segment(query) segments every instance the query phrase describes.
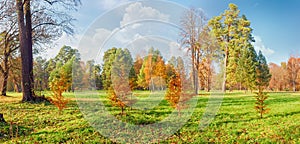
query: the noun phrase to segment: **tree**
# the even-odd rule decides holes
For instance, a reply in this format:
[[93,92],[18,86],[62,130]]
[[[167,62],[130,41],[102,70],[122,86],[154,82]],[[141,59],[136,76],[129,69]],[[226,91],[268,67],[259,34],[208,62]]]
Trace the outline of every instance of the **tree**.
[[231,3],[228,10],[225,10],[225,12],[219,16],[217,16],[213,18],[209,21],[209,25],[212,30],[220,48],[223,53],[224,59],[224,63],[222,91],[225,92],[226,90],[226,85],[230,87],[235,86],[233,85],[237,84],[236,78],[237,62],[241,49],[247,46],[250,39],[251,28],[249,28],[250,22],[246,20],[245,16],[241,18],[239,15],[240,11],[239,11],[237,6],[236,5]]
[[256,74],[257,60],[257,56],[256,52],[254,48],[250,43],[247,47],[241,50],[241,54],[239,59],[238,62],[237,72],[238,72],[237,76],[237,80],[240,84],[240,90],[242,86],[245,87],[245,90],[250,89],[251,91],[255,89],[256,87]]
[[220,57],[219,47],[214,36],[212,32],[208,26],[205,26],[202,30],[199,37],[199,40],[198,40],[201,44],[202,55],[200,64],[197,66],[199,66],[198,70],[199,69],[198,73],[199,81],[201,89],[205,89],[208,91],[210,91],[212,82],[212,77],[214,72],[213,65],[213,61],[219,61]]
[[268,65],[266,60],[264,56],[261,51],[259,51],[257,61],[258,59],[258,64],[256,70],[257,74],[257,78],[256,81],[257,87],[258,89],[262,88],[263,89],[267,88],[267,86],[268,86],[272,75],[270,73]]
[[290,57],[288,61],[287,68],[288,75],[289,81],[294,92],[297,90],[296,88],[299,83],[299,81],[297,80],[300,74],[299,75],[300,69],[300,58],[292,57]]
[[[22,81],[23,97],[22,101],[34,101],[34,94],[33,90],[34,86],[33,79],[33,43],[46,42],[44,41],[38,41],[38,39],[34,39],[35,35],[41,32],[49,30],[56,37],[49,37],[45,40],[52,40],[57,38],[61,35],[63,31],[72,34],[73,30],[71,26],[72,17],[65,11],[68,10],[75,10],[80,2],[79,0],[45,0],[41,1],[21,0],[16,0],[15,3],[16,8],[19,33],[20,48],[22,64]],[[32,33],[35,29],[38,33]],[[64,9],[61,11],[59,10]]]
[[47,84],[48,86],[48,78],[49,72],[46,71],[47,65],[47,60],[42,58],[43,57],[37,57],[36,59],[35,57],[34,66],[34,70],[33,68],[34,74],[34,78],[35,76],[34,83],[35,83],[34,88],[36,90],[42,91],[47,89],[48,88]]
[[112,104],[116,106],[121,107],[122,113],[123,115],[124,109],[125,107],[129,105],[134,101],[130,98],[132,94],[131,90],[132,90],[129,83],[130,76],[130,72],[132,71],[133,60],[130,53],[128,49],[124,49],[118,48],[120,49],[117,49],[115,54],[115,58],[113,61],[111,69],[111,78],[112,84],[110,88],[109,89],[109,99],[111,100]]
[[256,70],[257,62],[257,54],[252,43],[253,41],[254,43],[254,39],[251,33],[252,33],[252,29],[250,26],[250,21],[248,21],[245,15],[242,15],[242,16],[238,21],[237,29],[238,33],[236,37],[236,44],[237,50],[236,48],[237,55],[233,56],[235,57],[235,61],[237,64],[236,69],[234,73],[235,74],[235,78],[240,85],[240,90],[242,86],[246,89],[250,89],[251,91],[255,89]]
[[105,90],[109,90],[109,87],[110,89],[112,83],[111,80],[111,69],[113,62],[115,59],[117,48],[112,48],[108,50],[104,53],[103,62],[103,70],[101,75],[103,79],[102,80],[103,86]]
[[64,109],[69,100],[65,99],[62,94],[62,93],[66,91],[71,87],[72,83],[72,66],[75,59],[75,56],[63,65],[61,64],[63,63],[57,63],[57,65],[55,69],[51,72],[49,79],[49,86],[53,94],[52,98],[50,98],[50,102],[54,104],[60,111]]
[[263,92],[264,89],[268,86],[270,81],[271,75],[269,71],[269,66],[268,68],[267,62],[261,51],[259,51],[258,58],[257,57],[258,63],[256,70],[257,74],[256,82],[258,90],[255,97],[256,99],[256,104],[255,108],[260,114],[261,119],[264,116],[262,115],[266,113],[270,110],[266,107],[265,99],[266,101],[268,97],[267,93]]
[[288,83],[287,80],[287,72],[283,65],[281,66],[278,65],[274,63],[270,63],[269,66],[270,72],[272,76],[269,84],[269,88],[272,90],[281,91],[287,88]]
[[131,83],[133,89],[141,89],[143,88],[139,86],[138,83],[138,76],[140,73],[141,67],[142,69],[143,61],[144,61],[143,58],[142,58],[138,55],[137,54],[135,61],[133,65],[134,72],[135,73],[130,75],[134,75],[132,81],[131,79],[132,83],[131,81],[132,85]]
[[[16,40],[16,36],[14,33],[14,32],[9,31],[5,31],[0,34],[0,46],[1,58],[0,69],[0,73],[1,73],[3,78],[3,82],[1,86],[1,94],[2,96],[6,96],[7,86],[9,75],[9,73],[11,69],[13,66],[10,59],[14,59],[12,58],[15,57],[16,53],[16,51],[18,48],[18,43]],[[12,26],[10,30],[14,29],[13,28],[13,26]]]
[[181,43],[182,47],[186,48],[188,51],[191,57],[192,65],[192,76],[194,91],[195,94],[198,94],[198,73],[202,55],[201,48],[202,42],[201,44],[199,40],[200,34],[205,25],[206,18],[203,12],[199,10],[195,9],[191,9],[186,12],[185,13],[183,17],[182,16],[181,25],[183,30],[181,33],[182,38]]
[[168,81],[168,87],[165,99],[170,103],[172,107],[177,109],[179,112],[178,114],[180,115],[180,111],[188,106],[186,102],[190,99],[191,99],[194,94],[194,92],[192,93],[191,94],[192,90],[190,87],[191,86],[186,77],[184,65],[183,61],[181,57],[179,57],[176,59],[175,57],[170,59],[170,68],[172,68],[172,74]]
[[15,16],[13,7],[14,7],[13,3],[8,1],[1,1],[0,4],[1,5],[0,10],[0,28],[2,31],[0,34],[0,56],[1,60],[0,69],[0,74],[2,74],[2,78],[3,82],[1,86],[1,95],[6,96],[7,86],[10,72],[13,68],[14,70],[11,60],[18,56],[17,49],[18,51],[19,46],[17,28],[17,24],[14,16]]
[[154,72],[153,74],[155,78],[156,76],[156,79],[151,79],[155,81],[156,82],[154,82],[156,86],[160,87],[160,90],[163,90],[166,86],[166,76],[167,78],[166,71],[166,66],[164,61],[162,57],[160,56],[158,56],[157,61],[157,62],[154,67]]
[[101,74],[101,68],[99,64],[95,64],[95,62],[94,60],[91,60],[87,61],[84,67],[83,73],[84,71],[83,79],[84,87],[86,87],[88,89],[98,89],[96,90],[102,89],[102,85]]
[[[165,73],[161,71],[165,69],[162,63],[164,63],[161,55],[159,50],[154,50],[154,48],[152,48],[148,51],[148,55],[144,58],[144,61],[139,73],[138,78],[138,82],[137,82],[139,86],[144,88],[145,89],[154,90],[155,86],[154,80],[155,74],[162,75]],[[163,73],[159,74],[156,71],[156,68],[155,67],[158,63],[160,59],[159,69],[157,69],[158,70]],[[166,76],[162,76],[164,77]]]
[[180,75],[177,71],[176,74],[171,77],[168,84],[168,89],[166,95],[166,100],[170,103],[173,108],[177,108],[177,105],[179,102],[182,89],[182,87]]

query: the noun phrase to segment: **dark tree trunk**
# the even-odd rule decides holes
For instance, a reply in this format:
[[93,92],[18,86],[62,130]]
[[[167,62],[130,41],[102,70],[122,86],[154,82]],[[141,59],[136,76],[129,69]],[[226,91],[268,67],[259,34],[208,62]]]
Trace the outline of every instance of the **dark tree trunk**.
[[3,80],[1,94],[3,96],[7,96],[6,91],[7,93],[7,86],[8,76],[8,72],[7,71],[3,73]]
[[[32,65],[33,67],[32,58],[32,44],[31,25],[31,21],[30,4],[30,0],[24,0],[24,5],[21,0],[16,0],[16,5],[18,17],[19,34],[20,46],[22,69],[22,85],[23,97],[22,102],[27,102],[34,101],[34,98],[32,88],[32,77],[33,79],[32,72]],[[24,20],[24,15],[26,18],[26,20]],[[25,11],[25,16],[24,14]]]
[[5,119],[4,118],[2,113],[0,113],[0,123],[6,123]]

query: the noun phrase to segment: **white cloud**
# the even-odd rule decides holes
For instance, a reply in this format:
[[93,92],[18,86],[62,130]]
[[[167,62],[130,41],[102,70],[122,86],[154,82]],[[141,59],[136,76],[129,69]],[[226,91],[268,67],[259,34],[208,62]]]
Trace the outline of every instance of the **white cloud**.
[[275,53],[275,51],[265,46],[260,36],[256,36],[254,35],[255,42],[253,43],[254,47],[257,52],[260,50],[265,56],[269,56]]
[[125,11],[127,12],[124,15],[123,19],[120,23],[121,27],[132,22],[140,20],[149,19],[153,19],[157,20],[168,21],[170,16],[162,13],[156,9],[149,7],[143,6],[141,2],[136,2],[127,7]]
[[[149,41],[149,38],[145,41],[142,40],[143,37],[149,35],[156,33],[161,33],[161,27],[155,26],[151,23],[137,23],[123,27],[122,26],[135,21],[145,19],[152,19],[156,20],[169,21],[169,15],[163,14],[158,10],[152,7],[145,6],[140,2],[136,2],[131,4],[126,8],[121,22],[120,20],[120,27],[117,27],[112,30],[101,28],[91,30],[87,33],[83,35],[77,35],[75,41],[70,42],[64,37],[58,41],[60,43],[67,44],[78,47],[80,54],[81,52],[81,57],[83,61],[89,60],[95,58],[96,61],[101,61],[101,59],[96,59],[102,56],[103,52],[112,47],[121,47],[132,46],[131,43],[135,43],[134,45],[138,44],[138,43],[144,41],[139,46],[134,48],[144,49],[144,47],[148,47],[155,46],[159,48],[162,42],[156,39],[153,41]],[[103,7],[111,7],[115,4],[122,2],[129,1],[127,0],[103,0],[101,2]],[[142,50],[136,50],[142,53]],[[106,46],[102,47],[104,43]],[[99,52],[101,48],[101,54]],[[168,34],[168,31],[165,33]]]

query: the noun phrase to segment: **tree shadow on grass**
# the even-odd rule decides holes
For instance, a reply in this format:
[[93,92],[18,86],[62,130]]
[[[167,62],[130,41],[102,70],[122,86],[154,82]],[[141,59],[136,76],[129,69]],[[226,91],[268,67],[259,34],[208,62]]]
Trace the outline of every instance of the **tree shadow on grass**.
[[32,132],[32,129],[31,129],[27,127],[14,124],[6,123],[0,123],[0,143],[10,140],[13,138],[20,137],[28,135]]
[[[255,117],[254,117],[247,119],[233,120],[229,120],[218,122],[215,124],[219,126],[221,125],[231,123],[249,122],[255,120],[261,120],[261,119],[259,116]],[[300,114],[300,111],[296,111],[296,112],[285,113],[275,114],[264,116],[262,119],[263,119],[278,117],[284,117]],[[230,116],[228,117],[234,118],[236,114],[228,114],[226,113],[225,115]],[[242,115],[245,114],[249,114],[247,113],[242,113]],[[220,117],[220,115],[215,116],[218,117]],[[222,114],[223,116],[224,114],[224,113]]]

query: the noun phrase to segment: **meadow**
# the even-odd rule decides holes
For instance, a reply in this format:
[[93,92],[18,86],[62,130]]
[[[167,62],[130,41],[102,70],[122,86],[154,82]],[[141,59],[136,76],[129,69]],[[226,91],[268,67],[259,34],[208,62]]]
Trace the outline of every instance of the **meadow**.
[[[268,106],[271,110],[260,119],[259,114],[254,110],[255,102],[254,94],[235,91],[234,92],[226,93],[221,106],[213,121],[204,129],[199,130],[199,123],[210,97],[208,93],[201,92],[197,104],[196,108],[191,117],[183,127],[173,135],[158,143],[276,143],[300,143],[300,93],[278,92],[273,92],[269,93],[269,98],[266,102]],[[8,97],[0,97],[0,112],[4,114],[4,117],[7,122],[6,124],[0,123],[0,143],[115,143],[100,134],[83,116],[72,93],[65,94],[70,100],[68,107],[61,112],[53,105],[49,103],[39,103],[35,104],[21,103],[21,94],[17,93],[8,93]],[[110,106],[109,101],[105,99],[106,95],[104,91],[100,91],[101,98],[112,114],[124,121],[136,124],[147,124],[154,123],[161,120],[171,113],[172,109],[165,99],[157,106],[152,109],[138,110],[127,108],[124,115],[120,115],[121,109]],[[147,100],[147,92],[136,91],[135,93],[138,98]],[[85,98],[78,101],[89,102]]]

